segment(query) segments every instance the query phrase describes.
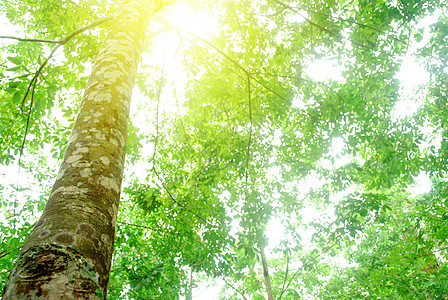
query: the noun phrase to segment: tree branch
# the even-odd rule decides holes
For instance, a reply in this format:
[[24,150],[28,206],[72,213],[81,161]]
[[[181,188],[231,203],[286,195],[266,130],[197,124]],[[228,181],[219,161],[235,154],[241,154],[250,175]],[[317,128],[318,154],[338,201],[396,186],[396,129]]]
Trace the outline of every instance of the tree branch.
[[[357,25],[363,27],[368,28],[379,33],[385,34],[387,36],[395,40],[396,41],[401,43],[407,45],[407,43],[384,31],[369,25],[355,21],[346,19],[321,12],[310,10],[306,8],[302,7],[298,8],[295,9],[298,9],[303,10],[310,13],[315,14],[321,15],[330,18],[344,22]],[[289,6],[288,7],[284,7],[285,9],[289,9],[293,8]],[[275,1],[278,3],[280,2]]]
[[248,93],[249,123],[249,136],[246,154],[246,163],[245,178],[246,190],[247,192],[248,184],[249,169],[250,153],[250,148],[252,140],[252,128],[253,124],[252,117],[252,111],[251,94],[250,75],[251,74],[247,73],[247,85]]
[[63,45],[65,44],[75,36],[89,29],[96,27],[113,19],[114,17],[114,15],[110,15],[110,16],[103,18],[81,28],[71,33],[64,38],[58,42],[58,44]]
[[242,292],[237,288],[235,287],[223,277],[224,278],[222,278],[224,282],[239,294],[241,295],[244,300],[248,300],[243,293],[244,292]]
[[121,221],[117,221],[117,223],[125,225],[130,226],[141,228],[152,230],[158,231],[156,230],[158,229],[147,226],[135,224],[125,222]]
[[91,23],[91,24],[85,26],[72,32],[62,39],[60,40],[39,39],[35,38],[23,38],[11,36],[0,36],[0,39],[11,39],[24,42],[30,42],[45,43],[63,45],[65,44],[75,36],[89,29],[93,28],[106,22],[110,20],[115,16],[113,15],[106,17]]
[[24,42],[33,42],[44,43],[55,44],[59,44],[59,41],[44,39],[25,38],[16,37],[12,36],[0,36],[0,39],[10,39],[19,41]]
[[49,61],[54,55],[54,54],[59,47],[65,44],[74,37],[79,34],[86,30],[90,29],[99,25],[113,18],[113,14],[112,16],[107,17],[94,22],[71,33],[61,40],[59,41],[52,41],[57,44],[52,50],[48,56],[35,73],[32,79],[28,85],[27,91],[26,92],[22,100],[21,109],[22,113],[23,111],[24,104],[29,93],[31,88],[41,73],[42,71]]
[[[288,290],[289,287],[291,283],[296,276],[299,272],[299,271],[303,269],[315,261],[320,255],[320,253],[318,253],[313,257],[311,258],[307,261],[299,268],[294,273],[291,277],[287,284],[282,291],[278,299],[280,300],[285,291]],[[341,235],[335,242],[329,246],[323,248],[322,251],[323,252],[324,252],[332,248],[339,242],[342,237]]]
[[[48,62],[53,56],[56,51],[61,45],[56,45],[58,46],[55,46],[49,55],[46,59],[40,66],[39,68],[35,73],[28,85],[27,91],[26,91],[21,103],[21,112],[23,113],[24,106],[26,101],[27,96],[28,98],[29,93],[33,86],[35,87],[35,83],[36,83],[39,76],[44,68]],[[32,100],[30,107],[32,107],[33,102]],[[34,92],[34,87],[33,90]]]
[[7,251],[6,249],[0,252],[0,259],[8,255],[14,251],[22,249],[21,248],[21,247],[19,248],[15,248],[11,250]]
[[274,94],[280,98],[285,101],[289,101],[287,99],[270,88],[268,87],[259,80],[258,79],[253,77],[251,72],[248,71],[243,67],[237,61],[233,59],[221,50],[206,40],[192,33],[174,26],[166,23],[165,25],[171,27],[175,30],[177,31],[184,32],[191,35],[197,39],[208,45],[214,49],[233,64],[239,69],[244,72],[248,78],[251,78],[258,83],[267,90]]
[[[201,216],[194,212],[189,209],[186,206],[175,199],[171,192],[162,180],[156,168],[156,158],[157,148],[159,137],[159,111],[160,99],[162,87],[162,82],[164,71],[165,51],[163,51],[163,54],[161,71],[156,98],[157,103],[156,112],[156,135],[154,143],[153,161],[153,165],[152,169],[155,174],[161,183],[161,184],[169,196],[172,200],[174,202],[185,209],[185,210],[204,222],[209,225],[211,224],[205,219]],[[164,46],[166,48],[167,39],[166,38]]]
[[285,287],[288,276],[289,270],[289,252],[287,252],[286,255],[287,262],[286,267],[284,279],[281,290],[280,294],[278,298],[278,300],[280,300],[281,299],[284,292],[285,291]]
[[[305,16],[296,8],[292,7],[281,1],[277,0],[271,0],[282,6],[297,13],[299,15],[307,22],[318,29],[331,35],[348,41],[354,45],[364,48],[372,50],[378,50],[374,48],[364,44],[362,44],[351,39],[343,36],[324,27],[314,22]],[[380,52],[384,53],[386,53],[380,50],[379,50]]]

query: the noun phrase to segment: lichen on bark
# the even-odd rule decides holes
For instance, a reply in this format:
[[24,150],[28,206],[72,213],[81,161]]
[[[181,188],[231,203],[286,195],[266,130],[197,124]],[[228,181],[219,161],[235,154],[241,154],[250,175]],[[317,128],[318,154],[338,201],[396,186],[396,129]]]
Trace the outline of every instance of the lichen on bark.
[[31,247],[23,252],[17,266],[10,275],[11,278],[17,278],[18,285],[8,285],[4,295],[11,295],[11,299],[43,299],[47,298],[54,299],[100,299],[97,295],[97,290],[101,289],[99,282],[99,277],[93,264],[87,262],[80,253],[78,253],[73,248],[61,246],[54,244],[47,244]]

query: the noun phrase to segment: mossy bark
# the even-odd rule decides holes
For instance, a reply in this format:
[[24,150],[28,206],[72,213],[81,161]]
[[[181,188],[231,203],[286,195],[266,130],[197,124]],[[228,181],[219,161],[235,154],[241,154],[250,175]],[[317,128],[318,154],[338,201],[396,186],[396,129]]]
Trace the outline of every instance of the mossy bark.
[[125,156],[128,119],[131,94],[149,17],[165,5],[163,0],[128,0],[118,11],[112,23],[107,37],[97,58],[77,115],[60,169],[50,196],[42,215],[23,247],[17,262],[10,274],[2,299],[105,299],[109,277]]

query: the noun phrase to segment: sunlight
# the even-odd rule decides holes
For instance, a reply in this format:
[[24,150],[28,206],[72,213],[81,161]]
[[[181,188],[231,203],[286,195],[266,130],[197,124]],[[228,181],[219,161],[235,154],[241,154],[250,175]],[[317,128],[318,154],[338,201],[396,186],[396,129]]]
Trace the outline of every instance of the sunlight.
[[403,57],[403,60],[399,72],[395,75],[400,82],[400,88],[401,100],[396,103],[391,115],[393,120],[396,120],[413,116],[418,110],[423,103],[424,96],[425,92],[420,87],[427,84],[430,80],[429,73],[425,70],[423,66],[410,56]]
[[416,59],[419,55],[419,48],[429,42],[430,35],[429,31],[430,25],[437,21],[437,16],[441,13],[437,10],[433,15],[427,16],[421,20],[417,26],[421,31],[421,39],[419,42],[415,41],[410,45],[408,52],[402,59],[402,63],[399,70],[396,74],[396,78],[400,81],[400,95],[402,100],[397,102],[393,111],[392,112],[392,119],[395,120],[413,116],[422,104],[426,92],[419,87],[421,87],[428,84],[430,80],[430,74],[425,69],[423,65],[419,63]]
[[346,145],[345,140],[341,137],[333,137],[330,148],[329,147],[327,156],[322,158],[321,162],[321,166],[326,169],[338,168],[349,163],[352,159],[351,155],[343,153],[345,148],[346,150]]
[[442,144],[443,137],[442,134],[442,130],[434,127],[429,124],[425,124],[425,125],[420,127],[420,132],[424,135],[424,139],[419,146],[419,150],[423,152],[427,152],[428,150],[434,153],[440,151]]
[[178,28],[189,32],[193,34],[202,38],[208,38],[211,34],[217,30],[217,22],[212,16],[208,15],[204,12],[194,12],[187,3],[181,3],[172,6],[167,13],[167,18],[169,22],[173,25]]
[[294,12],[292,12],[286,15],[284,20],[290,23],[302,23],[306,21],[306,17],[307,19],[309,17],[307,12],[305,11],[300,11],[300,13]]
[[[146,95],[141,91],[139,87],[135,86],[133,93],[133,99],[131,103],[131,118],[134,125],[138,128],[143,128],[154,127],[149,120],[148,115],[149,111],[154,114],[153,118],[156,118],[156,111],[149,108],[151,105],[154,109],[154,104],[158,102],[158,117],[161,122],[165,115],[182,115],[185,111],[182,105],[185,100],[181,93],[176,92],[184,90],[188,77],[183,59],[183,51],[188,45],[188,39],[196,39],[187,33],[188,32],[201,38],[206,38],[212,34],[217,28],[216,23],[212,17],[203,12],[195,12],[189,7],[187,3],[172,5],[165,13],[165,17],[169,24],[187,32],[177,32],[175,28],[170,30],[168,25],[168,32],[157,33],[160,28],[154,30],[149,42],[153,45],[152,49],[142,54],[142,62],[139,71],[144,73],[153,74],[153,83],[147,82],[153,85],[148,89],[152,92]],[[153,145],[150,141],[148,144],[143,143],[143,150],[141,154],[147,157],[152,155],[153,151]],[[154,21],[165,25],[165,22],[155,18]],[[143,178],[146,176],[143,172],[139,172],[138,176]],[[187,39],[182,39],[184,35]],[[156,93],[160,93],[158,98]],[[152,132],[156,132],[155,127]],[[160,87],[161,91],[157,91]]]
[[391,113],[392,119],[396,121],[396,120],[412,116],[417,112],[421,105],[422,104],[412,99],[406,98],[396,103],[394,109]]
[[303,95],[301,94],[297,94],[293,99],[291,105],[294,107],[299,109],[300,110],[304,110],[306,108],[306,104],[303,100]]
[[225,283],[220,279],[218,278],[213,281],[215,282],[200,281],[194,284],[197,286],[194,289],[193,295],[193,299],[198,300],[202,300],[219,299],[220,293],[221,295],[221,290],[225,285]]
[[[4,32],[16,33],[17,31],[13,25],[9,23],[7,19],[4,16],[0,15],[0,29],[1,27]],[[15,44],[16,43],[14,40],[8,39],[0,39],[0,46],[2,47]],[[2,60],[7,59],[0,56],[1,59],[2,57]],[[0,53],[0,55],[4,55],[6,54]]]
[[272,255],[273,249],[285,238],[284,233],[285,233],[285,229],[282,223],[280,218],[271,218],[266,227],[266,229],[265,234],[269,241],[268,246],[266,250],[269,254],[270,255]]
[[420,174],[416,177],[414,177],[415,183],[415,185],[408,191],[410,191],[410,195],[411,197],[415,197],[422,194],[428,193],[431,189],[432,188],[431,181],[429,175],[425,172],[420,172]]
[[341,73],[342,73],[342,67],[338,66],[337,63],[327,60],[317,60],[310,63],[305,70],[305,73],[310,76],[313,81],[320,81],[333,80],[343,82],[344,78]]
[[[172,24],[175,28],[171,30],[150,36],[151,41],[154,46],[152,50],[142,54],[142,66],[140,71],[144,71],[157,74],[153,79],[159,81],[163,76],[160,94],[159,105],[159,116],[163,116],[166,113],[173,114],[184,114],[182,104],[185,100],[182,95],[175,92],[184,90],[186,82],[190,79],[185,70],[182,51],[188,47],[189,39],[195,40],[194,36],[206,39],[213,33],[218,30],[216,20],[203,11],[198,12],[193,10],[186,2],[170,6],[166,11],[164,15],[169,24]],[[139,110],[138,108],[147,106],[149,102],[156,101],[155,97],[157,90],[153,91],[154,95],[150,96],[150,100],[136,87],[133,92],[134,96],[131,105],[131,113],[132,119],[136,126],[144,128],[150,126],[147,122],[147,112]],[[156,19],[154,20],[163,24],[166,22]],[[176,28],[186,32],[176,31]],[[158,84],[156,84],[156,89],[158,89]]]
[[410,56],[405,56],[403,60],[400,70],[397,74],[397,78],[400,82],[404,93],[410,93],[416,88],[421,85],[428,83],[429,79],[429,74],[422,65],[418,63],[415,59]]
[[332,142],[331,147],[329,150],[329,154],[336,157],[341,155],[345,147],[345,142],[343,138],[341,137],[336,137],[332,139]]

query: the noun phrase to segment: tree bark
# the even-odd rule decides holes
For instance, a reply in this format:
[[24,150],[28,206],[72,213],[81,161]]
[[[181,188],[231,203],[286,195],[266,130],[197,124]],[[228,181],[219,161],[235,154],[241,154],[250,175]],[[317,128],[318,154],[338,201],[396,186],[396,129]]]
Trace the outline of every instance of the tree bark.
[[268,300],[274,300],[271,284],[270,277],[269,273],[268,266],[264,250],[264,248],[261,243],[259,245],[260,249],[261,259],[262,261],[263,273]]
[[9,276],[2,299],[105,299],[107,291],[124,163],[130,100],[137,68],[149,18],[166,4],[166,0],[128,0],[118,11],[112,23],[108,35],[96,60],[79,109],[59,172],[43,213],[24,245],[17,261]]

